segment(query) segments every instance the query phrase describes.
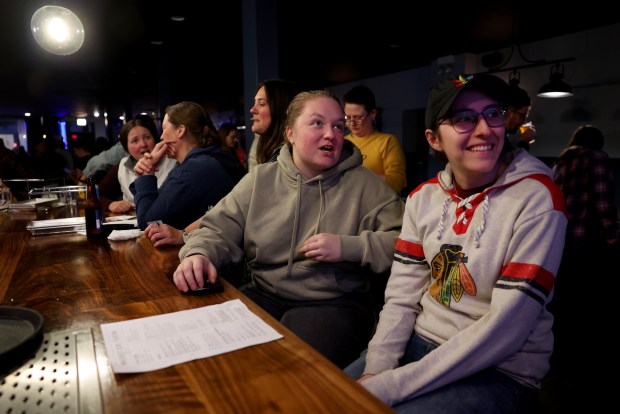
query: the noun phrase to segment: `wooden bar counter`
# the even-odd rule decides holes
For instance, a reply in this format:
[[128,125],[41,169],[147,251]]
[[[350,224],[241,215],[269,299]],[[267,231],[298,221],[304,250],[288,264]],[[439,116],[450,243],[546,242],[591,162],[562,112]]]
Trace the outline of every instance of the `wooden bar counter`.
[[[394,412],[224,280],[224,292],[201,296],[181,295],[172,282],[172,274],[178,264],[178,247],[156,249],[145,236],[125,241],[94,240],[78,233],[32,236],[25,226],[30,220],[63,217],[63,207],[44,212],[0,212],[0,305],[31,308],[44,316],[44,334],[50,335],[56,332],[85,332],[92,342],[94,361],[89,372],[79,371],[80,382],[90,375],[98,382],[97,398],[85,405],[84,400],[75,412],[136,413],[385,413]],[[256,314],[283,335],[282,339],[207,358],[197,360],[150,372],[135,374],[114,374],[108,359],[100,328],[100,324],[151,316],[220,303],[239,298]],[[4,398],[9,398],[7,388],[20,389],[19,379],[12,386],[4,380],[0,387],[0,407]],[[73,412],[65,407],[61,412]]]

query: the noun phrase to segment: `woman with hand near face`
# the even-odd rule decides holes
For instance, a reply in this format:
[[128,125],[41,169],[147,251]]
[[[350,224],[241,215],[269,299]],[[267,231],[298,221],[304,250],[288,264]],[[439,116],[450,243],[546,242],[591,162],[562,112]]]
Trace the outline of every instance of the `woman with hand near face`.
[[368,286],[371,275],[384,272],[390,267],[396,238],[399,233],[404,204],[401,199],[373,173],[362,166],[361,152],[344,139],[344,113],[338,100],[325,90],[299,93],[289,105],[285,131],[288,142],[280,151],[276,161],[258,165],[250,171],[228,195],[202,218],[199,228],[193,231],[179,254],[181,262],[172,276],[178,289],[185,292],[215,281],[224,266],[247,259],[252,282],[241,287],[241,291],[338,366],[344,367],[359,355],[371,333],[375,322]]
[[[115,213],[125,213],[135,209],[134,198],[128,186],[138,177],[134,170],[134,166],[146,153],[150,153],[159,141],[159,136],[154,121],[149,116],[141,115],[124,124],[119,133],[119,141],[129,155],[122,158],[120,162],[108,172],[99,184],[99,193],[103,208]],[[165,158],[155,173],[158,188],[162,185],[170,171],[176,166],[176,160]]]

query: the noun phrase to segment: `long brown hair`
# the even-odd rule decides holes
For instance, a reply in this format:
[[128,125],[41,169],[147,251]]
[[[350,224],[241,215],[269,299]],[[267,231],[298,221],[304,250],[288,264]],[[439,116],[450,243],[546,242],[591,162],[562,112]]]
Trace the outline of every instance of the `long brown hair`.
[[286,113],[288,106],[291,101],[299,91],[298,87],[293,82],[279,79],[272,79],[261,82],[258,86],[257,91],[264,86],[271,115],[271,123],[267,131],[264,135],[259,135],[260,139],[257,146],[257,164],[268,162],[270,160],[275,150],[285,142],[285,135]]

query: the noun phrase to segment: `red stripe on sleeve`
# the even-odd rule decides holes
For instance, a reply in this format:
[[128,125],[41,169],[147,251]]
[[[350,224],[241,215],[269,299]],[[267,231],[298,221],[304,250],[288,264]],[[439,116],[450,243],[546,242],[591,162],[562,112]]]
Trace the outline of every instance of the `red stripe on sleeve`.
[[549,291],[550,291],[554,284],[555,278],[553,274],[545,269],[538,265],[523,263],[518,263],[510,262],[502,271],[502,275],[506,277],[515,278],[528,279],[537,283]]
[[395,247],[397,251],[401,252],[410,256],[419,257],[424,257],[424,252],[422,246],[418,243],[414,243],[404,240],[400,238],[397,238],[396,245]]

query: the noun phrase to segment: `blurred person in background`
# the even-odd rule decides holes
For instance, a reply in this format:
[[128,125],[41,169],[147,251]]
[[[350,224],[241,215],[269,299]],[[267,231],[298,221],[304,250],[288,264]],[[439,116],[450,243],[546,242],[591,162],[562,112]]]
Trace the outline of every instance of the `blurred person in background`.
[[600,367],[609,365],[616,355],[614,341],[597,340],[595,349],[584,348],[584,341],[590,336],[576,325],[576,321],[593,320],[602,327],[613,327],[616,323],[616,311],[613,289],[607,288],[615,285],[616,272],[612,270],[614,259],[620,257],[620,233],[618,221],[618,207],[616,203],[616,186],[610,158],[604,150],[604,135],[600,129],[592,125],[582,125],[577,128],[570,137],[567,148],[562,151],[553,166],[554,179],[565,195],[568,218],[565,246],[553,300],[550,307],[555,316],[554,332],[556,341],[551,362],[552,376],[557,382],[551,385],[559,385],[559,389],[551,388],[558,395],[555,399],[563,404],[557,412],[568,412],[576,406],[591,406],[596,403],[603,413],[610,405],[614,394],[605,388],[588,379],[600,377]]
[[80,184],[85,184],[87,177],[94,176],[97,182],[115,165],[119,163],[122,158],[128,155],[128,153],[124,148],[120,142],[117,142],[107,150],[101,152],[91,157],[88,161],[79,178]]
[[67,162],[63,156],[54,151],[54,144],[53,140],[48,140],[40,137],[31,147],[31,167],[40,178],[49,179],[57,179],[63,182],[67,177],[65,170],[67,167]]
[[[83,172],[89,160],[96,154],[95,149],[95,145],[93,141],[82,137],[79,137],[71,142],[74,155],[74,176],[76,181],[79,181],[79,177],[81,177],[85,174]],[[97,183],[105,174],[101,174],[96,181]]]
[[398,139],[395,135],[385,133],[375,130],[374,125],[378,110],[376,106],[374,93],[367,87],[359,84],[344,94],[344,109],[347,125],[351,133],[345,137],[359,148],[363,156],[363,165],[375,173],[384,181],[399,195],[406,186],[406,163],[405,156]]
[[65,147],[65,143],[62,136],[59,133],[53,136],[54,151],[59,154],[63,156],[66,162],[65,173],[69,175],[72,175],[74,171],[74,163],[73,154]]
[[534,125],[528,121],[529,114],[531,107],[531,100],[527,92],[518,86],[518,83],[510,83],[506,112],[506,121],[505,125],[506,131],[506,138],[512,147],[516,147],[523,148],[529,151],[532,144],[535,142],[537,135]]
[[247,155],[245,149],[240,146],[238,129],[234,124],[227,122],[221,125],[218,131],[219,138],[223,151],[233,153],[238,160],[240,164],[247,168]]
[[223,156],[228,156],[236,162],[237,162],[241,168],[236,168],[233,170],[229,171],[235,180],[235,183],[239,181],[244,174],[247,173],[247,164],[246,153],[239,143],[237,127],[231,123],[223,123],[218,130],[218,137]]
[[110,144],[107,138],[103,136],[100,136],[96,138],[95,143],[95,150],[96,154],[98,154],[109,149],[110,148]]
[[11,179],[22,179],[39,178],[38,174],[33,171],[28,164],[20,160],[16,153],[5,146],[4,140],[0,139],[0,179],[4,180]]
[[[18,145],[13,149],[21,163],[31,168],[31,156],[29,152],[27,152],[23,145]],[[72,159],[72,154],[71,157]]]

